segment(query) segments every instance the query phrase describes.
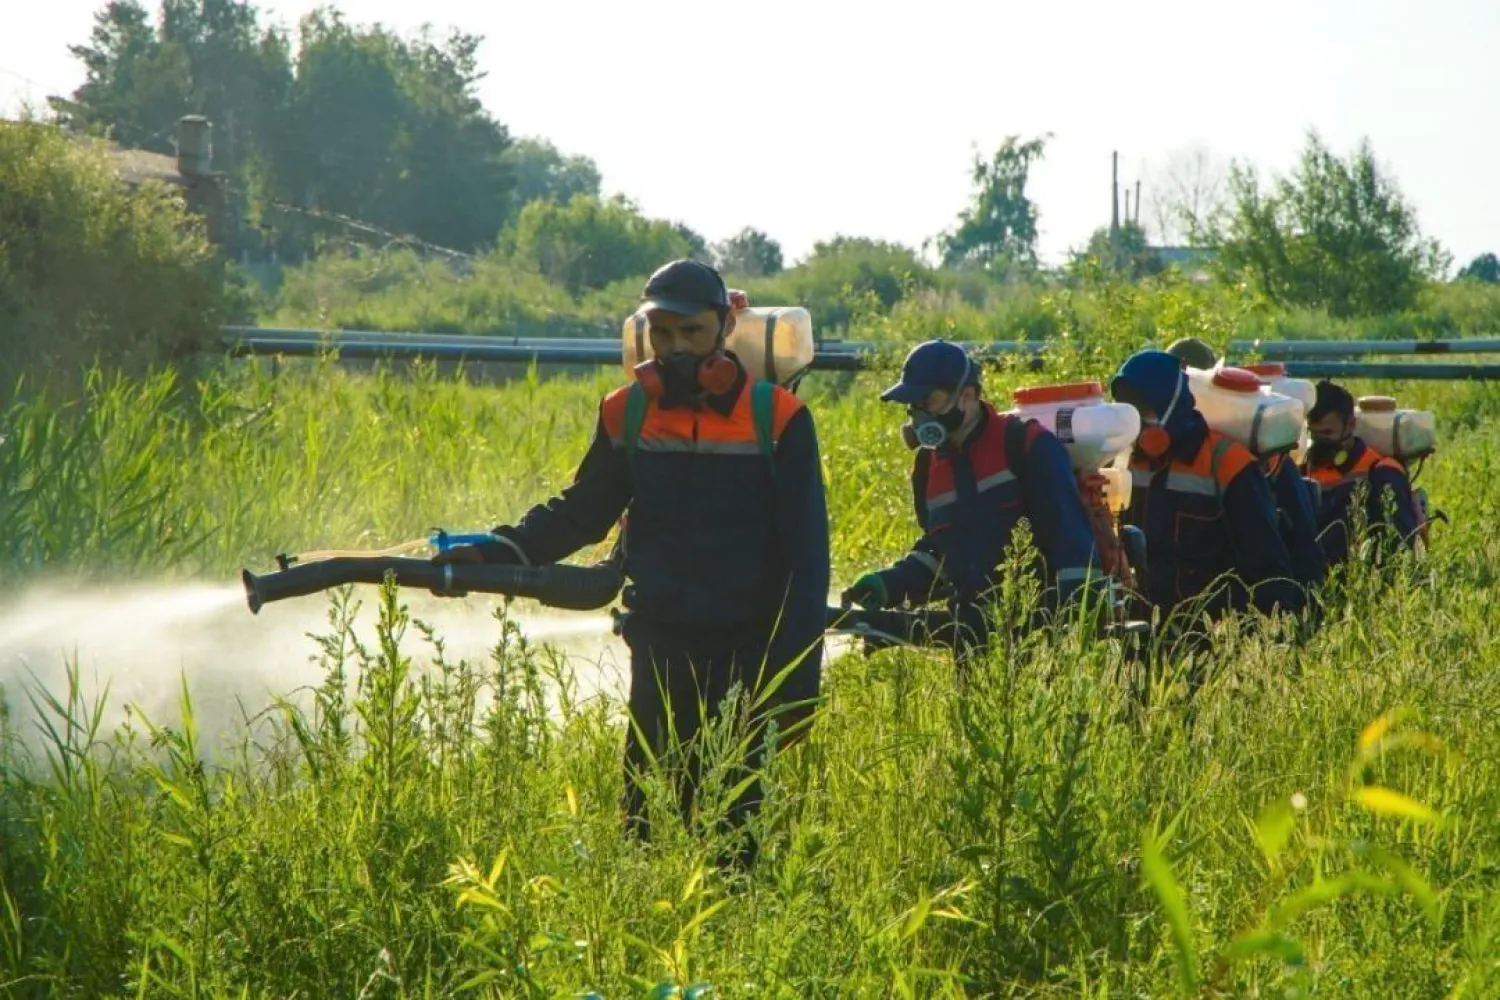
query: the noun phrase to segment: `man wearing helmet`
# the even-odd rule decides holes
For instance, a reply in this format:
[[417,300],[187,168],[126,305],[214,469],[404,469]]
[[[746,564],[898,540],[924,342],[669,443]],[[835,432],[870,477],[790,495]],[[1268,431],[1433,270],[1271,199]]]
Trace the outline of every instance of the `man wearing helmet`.
[[[649,836],[641,773],[676,740],[689,747],[680,804],[685,820],[693,814],[700,765],[695,736],[716,718],[732,686],[738,683],[763,713],[776,712],[781,730],[805,721],[819,690],[829,575],[829,534],[820,458],[812,415],[793,393],[752,378],[724,344],[734,325],[734,305],[718,272],[699,262],[679,259],[653,273],[642,297],[654,357],[637,367],[635,381],[603,399],[593,440],[571,484],[558,496],[529,510],[515,525],[494,528],[494,539],[438,557],[460,561],[538,565],[556,562],[604,538],[627,510],[623,636],[631,651],[630,715],[626,744],[626,810],[634,831]],[[759,783],[753,780],[731,808],[730,821],[740,832],[760,803]],[[748,835],[728,860],[748,865],[756,851]],[[765,747],[756,739],[747,766],[757,768]],[[756,717],[757,733],[765,734],[764,718]]]
[[882,394],[881,400],[906,406],[910,420],[901,430],[908,446],[918,450],[911,479],[916,516],[923,533],[909,554],[891,567],[859,577],[842,597],[867,609],[926,604],[946,590],[956,627],[950,637],[961,672],[972,653],[986,645],[989,632],[985,604],[1020,518],[1030,521],[1051,606],[1059,606],[1091,577],[1103,582],[1096,560],[1093,530],[1065,450],[1058,438],[1039,424],[1004,415],[981,397],[980,372],[961,347],[937,339],[920,345],[907,354],[900,381]]

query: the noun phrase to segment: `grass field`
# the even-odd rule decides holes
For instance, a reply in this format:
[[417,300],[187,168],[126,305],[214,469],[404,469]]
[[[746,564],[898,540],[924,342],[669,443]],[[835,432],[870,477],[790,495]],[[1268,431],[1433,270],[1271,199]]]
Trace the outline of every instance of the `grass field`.
[[[840,657],[826,671],[827,706],[810,740],[772,761],[762,863],[746,881],[727,881],[711,868],[716,846],[667,824],[649,849],[624,842],[618,828],[620,718],[607,699],[576,697],[568,664],[499,622],[489,661],[405,657],[399,637],[419,630],[397,595],[362,587],[356,598],[380,606],[378,641],[356,644],[338,596],[305,677],[315,696],[265,712],[211,756],[186,695],[176,724],[104,730],[90,695],[32,691],[51,727],[41,742],[8,726],[0,734],[0,997],[891,997],[1500,997],[1500,489],[1500,392],[1485,388],[1404,386],[1402,401],[1439,409],[1444,446],[1422,481],[1449,515],[1425,563],[1401,566],[1384,587],[1358,573],[1333,582],[1328,624],[1300,647],[1270,628],[1219,636],[1209,682],[1189,705],[1178,676],[1157,677],[1142,708],[1118,648],[1074,634],[1038,635],[983,666],[968,697],[955,697],[949,663],[902,651]],[[18,403],[4,418],[0,454],[0,572],[14,595],[41,579],[222,580],[283,550],[382,546],[422,536],[431,525],[468,530],[507,520],[567,481],[592,429],[598,397],[620,374],[482,388],[429,375],[361,377],[311,365],[274,377],[243,368],[198,385],[98,383],[89,404]],[[905,453],[868,379],[809,381],[829,482],[836,582],[897,555],[913,537]]]

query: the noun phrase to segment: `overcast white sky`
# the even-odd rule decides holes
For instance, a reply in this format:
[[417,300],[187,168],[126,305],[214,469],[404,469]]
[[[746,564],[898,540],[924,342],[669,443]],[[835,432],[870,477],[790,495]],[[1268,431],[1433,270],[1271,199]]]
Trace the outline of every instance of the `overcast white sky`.
[[[1310,126],[1342,153],[1366,135],[1420,212],[1423,229],[1453,251],[1458,264],[1500,245],[1500,3],[1494,0],[1264,0],[1257,4],[1204,0],[925,1],[875,12],[870,2],[767,0],[745,5],[682,0],[535,0],[525,3],[448,0],[341,0],[349,19],[403,28],[455,26],[484,35],[482,97],[492,112],[518,135],[542,135],[599,163],[607,191],[628,193],[647,212],[687,223],[714,241],[752,224],[778,238],[792,259],[836,233],[919,243],[950,225],[967,200],[972,150],[990,150],[1008,134],[1055,133],[1030,189],[1040,208],[1043,256],[1053,261],[1108,221],[1110,151],[1121,151],[1123,181],[1131,182],[1173,151],[1196,145],[1280,171],[1290,166]],[[0,110],[73,89],[83,76],[66,46],[85,40],[103,0],[0,0]],[[316,5],[310,0],[269,0],[261,9],[288,25]]]

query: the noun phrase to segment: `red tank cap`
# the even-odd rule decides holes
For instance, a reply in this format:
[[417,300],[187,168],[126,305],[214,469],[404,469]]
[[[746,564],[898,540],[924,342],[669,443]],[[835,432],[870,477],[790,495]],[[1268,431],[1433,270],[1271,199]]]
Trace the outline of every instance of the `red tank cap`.
[[1233,367],[1227,367],[1217,370],[1213,376],[1212,382],[1215,386],[1229,391],[1243,393],[1258,393],[1261,385],[1259,377],[1254,373],[1243,368]]
[[1032,387],[1018,389],[1013,392],[1013,401],[1019,405],[1037,405],[1085,400],[1103,395],[1102,383],[1096,380],[1086,382]]
[[1263,362],[1240,366],[1262,378],[1269,378],[1284,377],[1286,373],[1286,365],[1281,362]]

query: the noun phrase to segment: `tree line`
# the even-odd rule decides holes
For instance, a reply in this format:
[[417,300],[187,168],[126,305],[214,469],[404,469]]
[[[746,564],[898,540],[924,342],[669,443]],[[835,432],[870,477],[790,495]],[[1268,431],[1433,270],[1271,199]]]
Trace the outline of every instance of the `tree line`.
[[[109,135],[122,145],[170,153],[176,120],[199,113],[213,121],[215,166],[227,176],[239,219],[231,250],[274,248],[285,260],[315,254],[342,217],[461,253],[504,253],[576,296],[646,273],[667,257],[699,256],[742,278],[776,275],[788,265],[776,240],[752,227],[714,246],[683,223],[649,218],[627,196],[604,197],[598,167],[585,156],[565,154],[542,137],[515,137],[478,100],[481,37],[466,33],[400,35],[383,27],[353,24],[335,9],[319,9],[289,31],[265,21],[257,6],[233,0],[162,0],[154,13],[138,0],[114,0],[98,12],[90,39],[71,49],[87,70],[84,83],[69,97],[52,102],[57,119],[69,129]],[[1340,157],[1313,132],[1291,172],[1266,179],[1250,164],[1219,165],[1199,154],[1175,165],[1153,185],[1151,218],[1157,237],[1204,249],[1216,277],[1249,285],[1277,306],[1323,310],[1338,318],[1410,309],[1423,286],[1446,275],[1450,262],[1439,246],[1420,232],[1415,211],[1366,143]],[[1010,282],[1037,279],[1038,208],[1026,188],[1051,136],[1011,137],[972,163],[972,196],[951,227],[923,246],[944,268]],[[1063,274],[1139,280],[1169,266],[1146,236],[1139,198],[1121,226],[1099,230],[1073,254]],[[816,246],[809,260],[850,255],[853,262],[829,270],[868,269],[883,260],[894,268],[869,286],[896,281],[918,261],[916,249],[841,234]],[[1460,278],[1500,281],[1500,265],[1488,254],[1464,267]]]

